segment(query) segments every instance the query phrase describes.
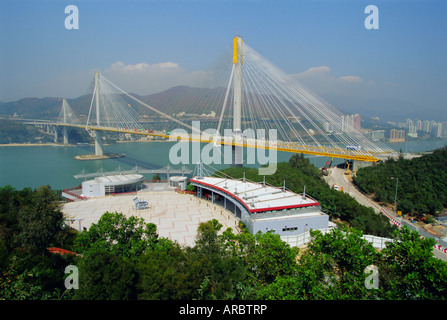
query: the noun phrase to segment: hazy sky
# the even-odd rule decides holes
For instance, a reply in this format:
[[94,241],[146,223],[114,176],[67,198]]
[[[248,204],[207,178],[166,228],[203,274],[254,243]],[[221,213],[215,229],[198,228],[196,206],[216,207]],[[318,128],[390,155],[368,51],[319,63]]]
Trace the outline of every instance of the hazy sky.
[[[86,93],[96,70],[105,73],[109,79],[127,91],[142,94],[154,93],[178,84],[186,83],[192,73],[202,70],[228,47],[236,33],[242,36],[245,42],[285,72],[292,74],[319,95],[335,95],[369,99],[393,99],[408,102],[411,107],[424,108],[428,113],[439,116],[440,120],[447,120],[447,1],[419,0],[348,0],[304,1],[194,0],[172,1],[161,0],[107,1],[101,0],[71,1],[8,1],[0,0],[0,101],[11,101],[26,97],[75,97]],[[366,18],[365,7],[371,4],[377,6],[379,13],[379,30],[366,30],[364,23]],[[79,11],[79,29],[66,30],[64,23],[68,15],[64,11],[67,5],[76,5]]]

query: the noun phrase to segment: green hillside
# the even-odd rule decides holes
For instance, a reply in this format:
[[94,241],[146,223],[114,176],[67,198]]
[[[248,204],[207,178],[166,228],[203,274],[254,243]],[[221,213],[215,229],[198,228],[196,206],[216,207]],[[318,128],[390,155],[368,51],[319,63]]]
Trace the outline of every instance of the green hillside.
[[433,153],[409,160],[402,158],[398,160],[391,159],[377,165],[360,169],[354,179],[354,183],[363,191],[368,194],[373,194],[375,199],[378,201],[390,204],[394,204],[396,188],[396,180],[390,177],[398,178],[398,194],[397,209],[404,213],[419,214],[430,214],[435,215],[439,213],[442,209],[447,207],[447,146],[436,150]]
[[45,133],[44,131],[37,128],[33,126],[25,125],[19,122],[10,120],[0,119],[0,144],[21,143],[40,143],[53,142],[53,136]]

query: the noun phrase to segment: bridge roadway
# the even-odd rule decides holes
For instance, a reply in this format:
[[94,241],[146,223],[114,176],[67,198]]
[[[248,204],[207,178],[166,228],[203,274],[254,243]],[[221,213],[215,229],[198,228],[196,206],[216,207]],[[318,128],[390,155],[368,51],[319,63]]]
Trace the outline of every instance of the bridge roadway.
[[[246,137],[234,139],[234,136],[228,137],[224,136],[220,138],[220,144],[261,149],[272,149],[284,152],[308,154],[327,157],[368,162],[375,162],[379,161],[378,156],[386,156],[386,154],[373,153],[361,151],[345,150],[347,149],[310,146],[304,145],[294,142],[285,142],[278,139],[271,147],[268,140],[251,139]],[[169,132],[161,131],[155,131],[144,129],[131,129],[100,126],[87,126],[80,124],[68,124],[52,122],[30,122],[27,124],[41,124],[57,126],[75,127],[90,130],[106,131],[160,137],[170,139]],[[177,135],[177,140],[185,140],[206,143],[215,143],[215,136],[202,132],[200,135],[198,134]]]

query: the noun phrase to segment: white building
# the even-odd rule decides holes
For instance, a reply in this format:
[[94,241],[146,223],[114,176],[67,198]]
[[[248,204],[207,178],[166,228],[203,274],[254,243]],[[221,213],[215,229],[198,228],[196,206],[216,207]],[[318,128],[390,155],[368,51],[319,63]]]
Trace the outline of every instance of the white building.
[[282,236],[297,235],[313,229],[323,229],[334,226],[329,220],[329,216],[323,212],[317,201],[304,194],[297,194],[284,188],[279,188],[260,183],[256,183],[244,180],[237,180],[212,177],[194,177],[190,180],[193,185],[197,187],[197,196],[209,199],[214,203],[218,203],[226,209],[233,211],[236,217],[240,219],[246,226],[251,233],[255,234],[259,231],[264,232],[271,231]]
[[89,180],[82,182],[82,192],[83,196],[88,197],[102,197],[109,194],[119,193],[134,192],[141,189],[141,185],[143,181],[143,176],[139,174],[131,174],[123,175],[119,174],[117,175],[113,175],[97,177],[95,179]]
[[177,188],[181,190],[186,190],[187,182],[187,177],[181,176],[173,176],[169,178],[169,187],[172,188],[177,189]]

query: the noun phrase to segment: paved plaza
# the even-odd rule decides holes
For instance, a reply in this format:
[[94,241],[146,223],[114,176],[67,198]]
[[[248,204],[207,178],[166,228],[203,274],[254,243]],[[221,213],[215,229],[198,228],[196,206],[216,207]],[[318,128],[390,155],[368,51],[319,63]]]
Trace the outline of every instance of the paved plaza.
[[[237,228],[238,220],[233,213],[218,205],[212,203],[204,199],[200,199],[193,195],[187,194],[180,194],[173,191],[156,191],[166,189],[160,184],[131,195],[117,195],[98,198],[92,198],[87,200],[70,202],[65,204],[62,210],[66,218],[70,218],[81,219],[81,229],[88,229],[92,224],[97,222],[105,211],[112,212],[120,212],[128,217],[132,216],[141,217],[147,222],[153,223],[157,226],[157,230],[160,237],[164,237],[177,242],[182,245],[193,246],[199,224],[216,218],[223,225],[222,232],[228,227],[233,228],[233,232],[238,233]],[[136,196],[140,200],[148,201],[149,205],[149,209],[137,210],[133,200]],[[79,225],[78,221],[67,222],[71,227],[78,229]]]

